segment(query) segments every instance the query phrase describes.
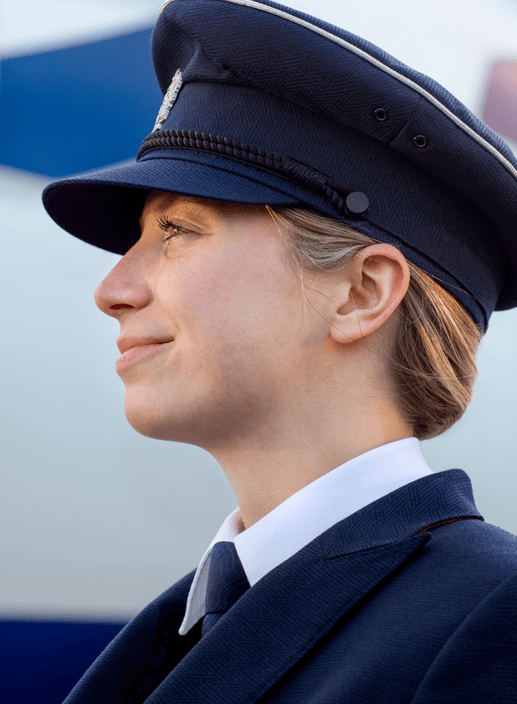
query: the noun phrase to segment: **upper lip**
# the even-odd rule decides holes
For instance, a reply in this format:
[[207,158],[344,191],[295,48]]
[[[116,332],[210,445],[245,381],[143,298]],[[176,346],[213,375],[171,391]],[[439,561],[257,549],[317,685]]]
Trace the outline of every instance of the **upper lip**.
[[130,349],[138,346],[142,346],[154,344],[159,344],[169,342],[175,338],[162,339],[164,338],[138,337],[124,337],[117,339],[117,345],[119,349],[122,354]]

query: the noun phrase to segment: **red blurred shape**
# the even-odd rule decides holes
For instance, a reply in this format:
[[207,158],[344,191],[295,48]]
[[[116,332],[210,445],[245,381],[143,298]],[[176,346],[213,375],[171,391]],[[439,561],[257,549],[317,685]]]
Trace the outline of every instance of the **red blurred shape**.
[[496,62],[490,76],[483,113],[483,119],[487,125],[500,134],[513,140],[517,141],[517,62]]

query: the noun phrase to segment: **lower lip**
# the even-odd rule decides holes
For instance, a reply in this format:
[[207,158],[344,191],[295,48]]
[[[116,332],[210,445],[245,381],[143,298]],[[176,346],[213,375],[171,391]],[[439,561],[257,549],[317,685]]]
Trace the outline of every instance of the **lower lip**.
[[122,354],[116,361],[116,371],[118,372],[131,366],[136,363],[160,353],[158,352],[171,343],[166,343],[160,343],[134,347]]

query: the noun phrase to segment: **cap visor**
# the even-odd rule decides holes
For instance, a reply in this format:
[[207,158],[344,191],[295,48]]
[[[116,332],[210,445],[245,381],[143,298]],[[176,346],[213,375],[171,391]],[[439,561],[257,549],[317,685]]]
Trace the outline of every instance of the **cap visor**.
[[149,191],[157,190],[210,199],[230,202],[310,207],[305,190],[279,177],[244,164],[202,154],[189,154],[174,152],[142,159],[132,164],[107,168],[56,181],[48,185],[43,192],[43,203],[48,213],[59,226],[79,239],[116,254],[125,254],[140,237],[138,220]]

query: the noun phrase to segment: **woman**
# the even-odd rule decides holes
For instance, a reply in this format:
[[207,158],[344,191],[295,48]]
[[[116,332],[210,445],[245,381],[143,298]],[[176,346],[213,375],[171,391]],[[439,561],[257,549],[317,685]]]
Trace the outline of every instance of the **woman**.
[[468,475],[457,468],[433,474],[422,456],[419,441],[440,434],[462,416],[472,396],[476,352],[492,311],[517,306],[515,219],[517,211],[517,162],[507,146],[442,87],[356,36],[274,3],[245,0],[165,2],[153,35],[153,62],[165,97],[152,133],[144,141],[134,165],[56,182],[44,190],[45,207],[57,223],[79,238],[124,256],[96,289],[96,305],[120,322],[118,373],[126,385],[125,417],[137,431],[150,437],[200,445],[219,460],[240,506],[226,519],[197,567],[135,617],[99,657],[71,693],[66,702],[398,702],[516,702],[517,538],[484,522],[475,505]]

